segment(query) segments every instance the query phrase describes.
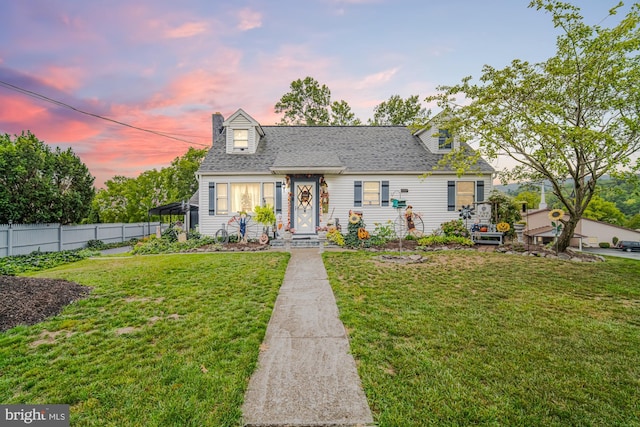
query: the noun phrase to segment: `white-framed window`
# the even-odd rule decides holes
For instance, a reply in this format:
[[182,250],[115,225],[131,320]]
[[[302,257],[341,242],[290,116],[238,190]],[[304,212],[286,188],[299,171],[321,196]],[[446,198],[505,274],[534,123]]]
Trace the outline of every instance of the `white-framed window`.
[[475,199],[475,191],[476,181],[457,181],[456,184],[456,203],[455,210],[459,210],[462,206],[466,206],[468,205],[473,206]]
[[228,214],[229,210],[228,209],[228,187],[227,183],[217,184],[216,193],[216,199],[217,213],[221,215],[224,214]]
[[262,184],[263,188],[262,195],[262,206],[268,205],[275,208],[275,183],[271,182],[266,182]]
[[[263,206],[267,204],[273,207],[276,212],[282,212],[282,182],[245,182],[244,183],[210,182],[208,186],[209,190],[209,215],[219,215],[236,214],[239,212],[253,212],[256,206]],[[276,191],[278,188],[279,196]]]
[[245,183],[231,183],[230,187],[231,213],[242,212],[249,212],[253,211],[254,207],[261,205],[261,193],[260,195],[261,186],[259,182],[249,182]]
[[473,205],[484,201],[484,184],[485,184],[484,180],[474,181],[468,181],[462,180],[460,181],[447,181],[447,188],[448,211],[460,210],[462,206]]
[[363,181],[363,206],[380,206],[380,181]]
[[439,129],[438,134],[438,149],[441,150],[448,150],[452,149],[453,145],[452,144],[452,138],[450,138],[450,134],[448,129]]
[[389,181],[354,181],[354,207],[371,206],[389,206]]
[[249,131],[246,129],[233,129],[233,145],[234,149],[244,149],[248,148],[248,143]]

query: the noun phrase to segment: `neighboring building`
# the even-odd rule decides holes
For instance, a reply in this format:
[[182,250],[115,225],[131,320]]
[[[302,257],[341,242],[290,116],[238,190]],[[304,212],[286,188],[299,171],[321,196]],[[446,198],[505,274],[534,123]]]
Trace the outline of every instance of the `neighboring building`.
[[[478,171],[459,177],[451,170],[432,170],[443,156],[461,143],[448,137],[447,131],[434,128],[424,129],[412,134],[405,126],[262,126],[240,108],[225,121],[219,113],[213,114],[213,145],[197,173],[199,184],[199,232],[211,236],[234,215],[241,211],[251,212],[256,205],[272,205],[284,228],[295,229],[294,237],[308,237],[316,235],[316,229],[326,225],[328,220],[337,220],[346,231],[350,211],[361,212],[368,229],[374,231],[374,224],[395,220],[401,212],[393,207],[392,199],[404,199],[423,219],[425,233],[430,233],[446,221],[459,218],[460,206],[481,202],[491,193],[494,169],[482,159],[478,164]],[[432,172],[429,176],[421,178],[427,172]]]
[[[571,246],[580,248],[583,247],[598,247],[600,243],[606,242],[613,246],[613,238],[616,237],[620,240],[640,241],[640,231],[638,231],[603,222],[585,218],[582,218],[577,225],[571,242]],[[527,222],[527,227],[524,233],[528,238],[530,243],[538,243],[545,244],[553,241],[555,237],[552,232],[551,222],[548,216],[550,211],[549,209],[539,209],[528,212],[524,217]],[[564,219],[568,219],[567,214]]]

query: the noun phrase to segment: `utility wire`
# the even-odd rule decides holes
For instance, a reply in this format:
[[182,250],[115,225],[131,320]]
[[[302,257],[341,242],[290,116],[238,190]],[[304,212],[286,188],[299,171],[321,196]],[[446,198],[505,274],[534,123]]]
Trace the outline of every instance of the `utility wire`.
[[61,106],[83,114],[114,123],[123,126],[171,139],[190,144],[199,146],[208,147],[209,144],[196,143],[188,140],[172,136],[171,134],[161,132],[143,128],[93,113],[82,110],[73,106],[29,90],[25,89],[4,81],[0,80],[0,85],[28,96]]

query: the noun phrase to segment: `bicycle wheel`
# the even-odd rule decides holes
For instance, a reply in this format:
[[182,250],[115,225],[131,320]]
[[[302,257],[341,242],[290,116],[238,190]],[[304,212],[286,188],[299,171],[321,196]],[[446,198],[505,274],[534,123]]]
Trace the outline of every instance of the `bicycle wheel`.
[[229,242],[229,235],[226,229],[219,229],[215,234],[215,239],[216,243],[221,243],[225,244]]
[[246,226],[246,239],[249,241],[258,241],[262,233],[262,229],[260,224],[255,221],[248,215]]
[[413,222],[415,227],[411,230],[408,230],[408,234],[412,235],[414,237],[419,238],[424,236],[424,224],[422,219],[420,215],[418,214],[414,214]]
[[399,217],[395,219],[394,224],[394,231],[397,239],[403,239],[406,237],[407,233],[407,228],[406,221],[404,217]]

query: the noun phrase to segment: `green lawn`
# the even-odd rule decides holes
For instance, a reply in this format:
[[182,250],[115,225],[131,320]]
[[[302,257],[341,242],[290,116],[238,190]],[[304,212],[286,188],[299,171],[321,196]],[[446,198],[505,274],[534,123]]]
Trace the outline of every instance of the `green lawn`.
[[446,251],[430,254],[425,264],[402,265],[380,262],[373,253],[327,253],[323,255],[344,323],[350,335],[351,346],[374,417],[380,426],[472,425],[529,426],[640,426],[640,261],[608,258],[606,263],[587,264],[512,255]]
[[[606,263],[586,264],[509,255],[449,251],[429,254],[425,264],[403,265],[381,262],[374,253],[328,252],[323,255],[371,408],[380,426],[465,425],[547,425],[640,426],[640,262],[609,258]],[[237,426],[240,421],[243,396],[257,360],[258,352],[289,257],[286,253],[213,254],[144,256],[83,261],[35,274],[71,280],[94,288],[89,298],[70,305],[59,316],[30,327],[18,327],[0,334],[0,403],[63,403],[71,405],[72,426]]]
[[33,276],[62,278],[93,287],[90,298],[69,305],[59,316],[30,327],[21,326],[0,334],[0,403],[71,404],[71,426],[236,426],[240,421],[243,396],[256,363],[259,350],[288,261],[287,253],[239,253],[231,254],[169,255],[87,260],[39,273]]

